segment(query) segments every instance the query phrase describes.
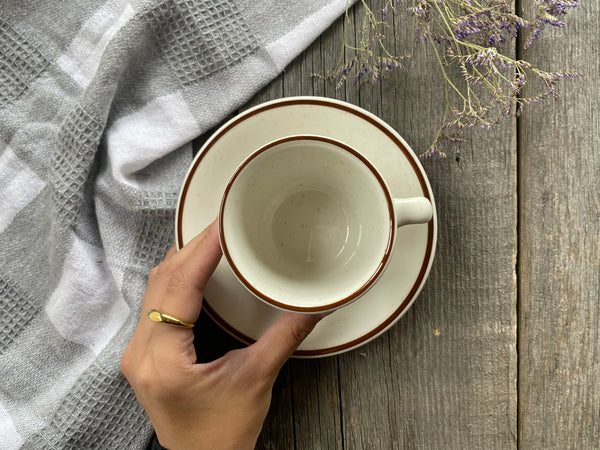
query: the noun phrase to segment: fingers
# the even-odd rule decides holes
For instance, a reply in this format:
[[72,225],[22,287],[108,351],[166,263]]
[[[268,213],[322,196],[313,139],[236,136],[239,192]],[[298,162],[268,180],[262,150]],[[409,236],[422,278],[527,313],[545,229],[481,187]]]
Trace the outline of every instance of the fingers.
[[195,322],[199,316],[202,304],[202,292],[209,278],[212,274],[220,261],[221,253],[217,227],[213,221],[201,234],[197,236],[178,252],[174,253],[169,252],[163,263],[152,274],[147,291],[148,300],[142,313],[147,314],[149,309],[156,309],[164,313],[169,314],[187,322]]
[[197,290],[201,291],[219,263],[222,253],[219,240],[218,231],[218,222],[215,220],[200,234],[193,239],[179,251],[174,259],[174,263],[181,268],[194,284]]
[[315,314],[306,314],[284,313],[263,335],[252,347],[257,354],[258,359],[263,363],[263,367],[275,377],[283,365],[289,358],[324,316]]
[[165,256],[163,260],[163,261],[167,261],[168,260],[177,252],[176,246],[177,245],[173,244],[168,251]]

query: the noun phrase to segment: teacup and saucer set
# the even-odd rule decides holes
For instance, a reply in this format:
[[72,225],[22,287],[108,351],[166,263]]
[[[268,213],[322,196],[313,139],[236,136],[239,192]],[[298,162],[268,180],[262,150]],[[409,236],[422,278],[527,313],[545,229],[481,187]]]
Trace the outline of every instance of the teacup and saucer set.
[[436,246],[437,220],[431,187],[418,159],[403,139],[385,122],[363,109],[341,101],[317,97],[291,97],[264,103],[246,111],[232,119],[213,134],[195,157],[184,179],[176,211],[176,244],[180,249],[218,216],[220,238],[224,256],[205,289],[203,307],[211,318],[226,331],[242,342],[252,344],[286,310],[301,313],[328,313],[292,356],[300,358],[314,358],[334,355],[360,347],[380,335],[397,322],[418,296],[430,271]]

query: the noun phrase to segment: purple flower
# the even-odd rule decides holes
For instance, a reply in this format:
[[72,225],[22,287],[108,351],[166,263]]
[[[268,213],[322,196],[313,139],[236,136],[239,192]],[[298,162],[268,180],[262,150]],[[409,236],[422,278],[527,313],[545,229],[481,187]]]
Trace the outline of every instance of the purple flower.
[[357,85],[382,82],[396,69],[404,69],[404,59],[392,55],[385,47],[385,30],[394,25],[389,18],[403,9],[396,6],[404,3],[405,10],[415,18],[417,41],[431,44],[440,63],[445,92],[445,118],[433,143],[421,157],[426,158],[446,156],[442,149],[446,143],[459,143],[465,141],[461,134],[474,127],[489,129],[511,114],[519,116],[526,107],[548,99],[559,99],[558,84],[561,80],[581,76],[572,72],[559,73],[542,70],[523,60],[516,60],[504,51],[506,42],[517,38],[520,32],[527,29],[526,48],[539,38],[544,27],[565,28],[565,16],[569,10],[578,6],[578,0],[534,0],[535,17],[523,18],[513,13],[513,0],[488,0],[474,2],[470,0],[412,0],[409,6],[405,0],[385,0],[379,17],[371,11],[367,0],[360,0],[358,6],[366,9],[364,26],[358,30],[352,45],[344,43],[344,49],[350,49],[353,56],[349,61],[344,61],[345,52],[341,57],[341,61],[327,78],[336,79],[338,89],[350,78]]
[[533,29],[528,38],[525,45],[525,48],[529,48],[536,39],[538,39],[542,28],[546,25],[562,28],[566,26],[566,25],[559,17],[566,15],[568,8],[574,8],[578,6],[578,0],[536,0],[535,4],[536,10],[536,22],[532,25]]

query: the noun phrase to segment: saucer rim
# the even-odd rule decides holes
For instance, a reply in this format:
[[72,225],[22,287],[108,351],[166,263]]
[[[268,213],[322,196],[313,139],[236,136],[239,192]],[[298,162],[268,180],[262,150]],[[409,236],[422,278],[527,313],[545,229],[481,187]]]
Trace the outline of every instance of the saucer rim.
[[[315,358],[340,354],[364,345],[382,334],[399,320],[415,301],[426,282],[433,263],[437,241],[437,217],[433,193],[428,179],[415,154],[401,136],[389,125],[378,117],[358,106],[342,101],[325,97],[307,96],[296,96],[277,99],[259,104],[235,116],[213,133],[207,140],[195,156],[185,176],[178,198],[175,214],[175,239],[178,250],[183,247],[183,222],[181,212],[185,205],[188,190],[195,173],[204,157],[217,142],[233,128],[248,118],[265,111],[279,107],[303,105],[321,107],[333,107],[354,115],[368,122],[389,138],[403,154],[408,161],[419,182],[423,196],[431,202],[434,215],[428,224],[425,254],[419,272],[409,292],[389,316],[369,331],[350,341],[334,346],[308,350],[297,350],[292,356],[296,358]],[[215,312],[206,297],[202,308],[222,329],[243,343],[250,345],[256,341],[237,330]]]

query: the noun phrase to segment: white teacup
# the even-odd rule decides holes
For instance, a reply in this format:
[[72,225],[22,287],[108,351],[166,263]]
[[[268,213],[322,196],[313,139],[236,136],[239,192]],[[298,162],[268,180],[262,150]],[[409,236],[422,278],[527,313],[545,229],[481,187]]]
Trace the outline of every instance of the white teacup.
[[326,137],[309,135],[295,135],[276,140],[262,147],[249,156],[236,170],[225,189],[219,213],[219,231],[223,253],[236,276],[256,297],[280,309],[309,313],[330,311],[354,301],[371,288],[384,271],[394,247],[397,226],[425,223],[432,218],[432,204],[424,197],[399,199],[393,198],[383,178],[371,163],[357,151],[343,143]]

